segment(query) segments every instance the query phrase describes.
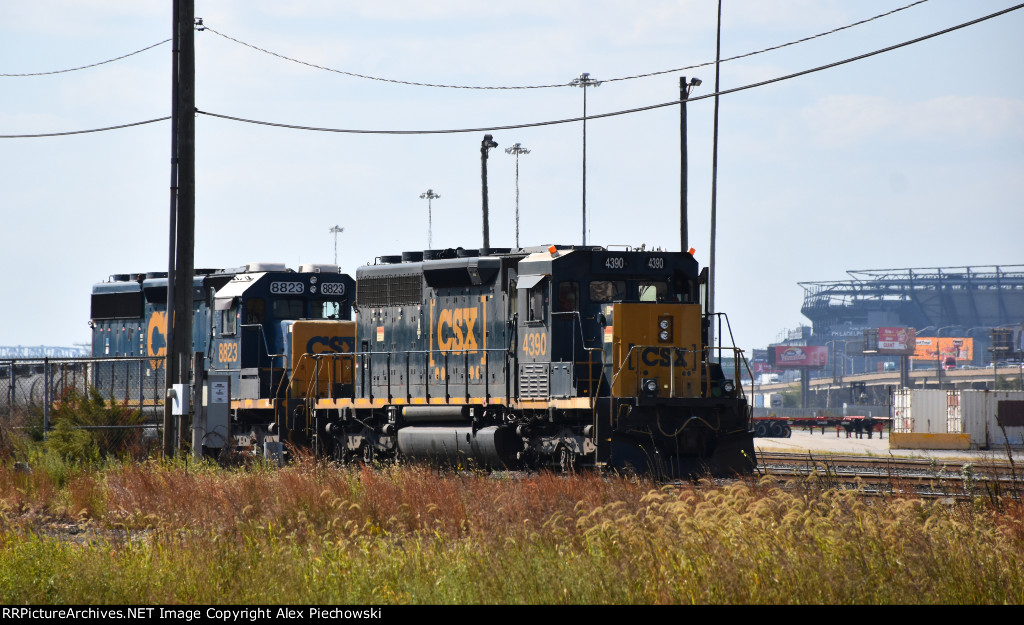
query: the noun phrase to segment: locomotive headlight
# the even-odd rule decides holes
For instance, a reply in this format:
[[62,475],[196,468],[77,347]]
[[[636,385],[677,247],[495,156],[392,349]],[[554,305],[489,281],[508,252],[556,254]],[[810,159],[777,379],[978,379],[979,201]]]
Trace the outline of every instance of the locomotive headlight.
[[721,387],[724,392],[730,394],[734,392],[735,386],[732,380],[723,380],[721,383]]
[[642,388],[644,393],[652,396],[657,394],[658,388],[658,384],[657,379],[651,378],[642,380]]
[[673,321],[671,316],[667,315],[660,317],[658,321],[658,341],[664,343],[670,343],[673,339],[673,333],[672,329]]

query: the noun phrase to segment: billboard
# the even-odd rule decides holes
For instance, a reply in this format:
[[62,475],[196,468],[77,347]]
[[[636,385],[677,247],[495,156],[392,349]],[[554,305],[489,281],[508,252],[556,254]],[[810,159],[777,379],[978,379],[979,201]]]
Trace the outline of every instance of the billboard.
[[774,367],[778,369],[785,368],[818,368],[828,366],[828,346],[771,346],[774,351]]
[[917,337],[916,346],[913,357],[916,361],[938,361],[944,364],[951,359],[953,365],[961,364],[972,361],[973,355],[973,338],[967,337]]
[[916,332],[914,328],[898,327],[878,327],[878,352],[884,354],[909,354],[915,351],[916,345]]
[[916,332],[914,328],[900,327],[881,327],[877,328],[868,328],[863,330],[864,342],[864,352],[869,354],[896,355],[909,355],[915,352]]

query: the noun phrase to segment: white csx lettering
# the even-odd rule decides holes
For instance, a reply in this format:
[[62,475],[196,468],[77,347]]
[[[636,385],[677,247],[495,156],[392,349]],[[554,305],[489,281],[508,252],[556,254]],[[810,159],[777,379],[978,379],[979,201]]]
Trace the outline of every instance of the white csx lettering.
[[443,350],[464,351],[475,351],[478,347],[474,328],[478,315],[478,308],[457,308],[455,309],[444,309],[440,311],[437,324],[438,347]]

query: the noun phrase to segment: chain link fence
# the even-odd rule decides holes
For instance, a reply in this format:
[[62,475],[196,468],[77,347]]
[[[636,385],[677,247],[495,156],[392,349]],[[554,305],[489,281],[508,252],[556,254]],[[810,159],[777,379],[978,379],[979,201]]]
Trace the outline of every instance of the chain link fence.
[[97,359],[87,358],[50,359],[0,359],[0,431],[15,434],[21,434],[32,440],[45,440],[58,429],[89,432],[101,454],[121,453],[128,444],[138,448],[148,441],[159,439],[163,419],[164,389],[165,378],[162,359],[138,358]]

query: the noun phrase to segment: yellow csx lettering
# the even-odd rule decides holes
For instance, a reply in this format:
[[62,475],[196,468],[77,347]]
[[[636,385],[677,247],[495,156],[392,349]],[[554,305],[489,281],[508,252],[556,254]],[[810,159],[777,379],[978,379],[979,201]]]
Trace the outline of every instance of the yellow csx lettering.
[[438,347],[443,350],[464,351],[476,351],[478,347],[474,328],[478,315],[478,308],[457,308],[455,309],[444,309],[440,311],[437,324]]
[[236,362],[238,359],[238,343],[221,343],[218,347],[218,357],[220,362]]

